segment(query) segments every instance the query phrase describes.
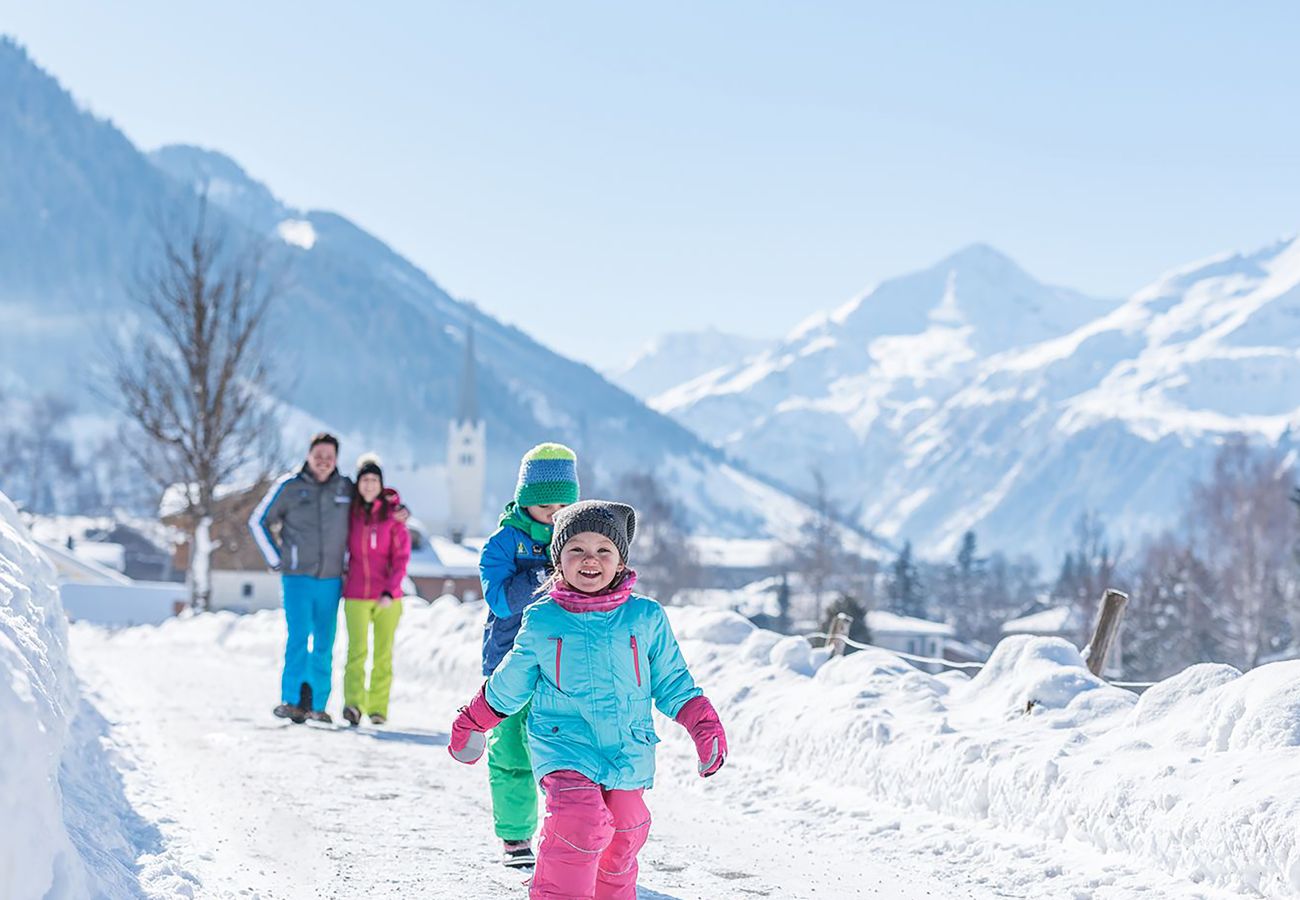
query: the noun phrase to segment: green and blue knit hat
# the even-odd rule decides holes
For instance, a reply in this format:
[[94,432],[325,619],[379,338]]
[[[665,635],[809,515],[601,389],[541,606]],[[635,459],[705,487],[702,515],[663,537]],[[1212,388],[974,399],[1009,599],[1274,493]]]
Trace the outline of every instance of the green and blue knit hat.
[[515,495],[516,503],[520,508],[555,504],[572,504],[579,500],[579,486],[576,454],[567,446],[556,443],[542,443],[533,448],[524,455],[521,461]]

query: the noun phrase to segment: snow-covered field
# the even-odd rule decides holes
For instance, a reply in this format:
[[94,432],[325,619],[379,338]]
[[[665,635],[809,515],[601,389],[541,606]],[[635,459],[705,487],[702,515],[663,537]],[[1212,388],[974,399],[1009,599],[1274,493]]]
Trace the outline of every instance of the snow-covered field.
[[[1198,667],[1137,697],[1091,678],[1072,647],[1050,639],[1007,640],[978,679],[921,674],[887,653],[870,651],[831,661],[801,641],[758,630],[734,613],[681,607],[670,612],[689,660],[728,723],[733,754],[722,774],[705,782],[694,775],[692,746],[676,724],[660,719],[660,779],[648,798],[656,823],[643,857],[643,898],[1147,898],[1289,897],[1300,893],[1300,672],[1295,664],[1273,664],[1242,676],[1224,667]],[[70,653],[82,686],[73,683],[49,574],[4,507],[0,575],[0,896],[150,898],[440,897],[477,899],[523,895],[523,888],[495,862],[485,770],[453,764],[444,748],[449,717],[477,685],[481,609],[444,598],[428,608],[414,601],[399,630],[392,722],[384,729],[295,726],[272,719],[284,625],[278,613],[206,615],[113,632],[84,624],[72,628]]]

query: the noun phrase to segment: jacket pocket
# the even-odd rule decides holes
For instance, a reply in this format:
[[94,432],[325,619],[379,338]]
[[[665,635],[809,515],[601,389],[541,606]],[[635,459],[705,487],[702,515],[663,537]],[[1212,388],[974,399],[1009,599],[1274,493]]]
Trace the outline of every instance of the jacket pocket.
[[635,723],[630,726],[630,730],[633,737],[636,741],[643,744],[652,745],[659,743],[660,739],[656,733],[652,723],[648,722],[644,723]]

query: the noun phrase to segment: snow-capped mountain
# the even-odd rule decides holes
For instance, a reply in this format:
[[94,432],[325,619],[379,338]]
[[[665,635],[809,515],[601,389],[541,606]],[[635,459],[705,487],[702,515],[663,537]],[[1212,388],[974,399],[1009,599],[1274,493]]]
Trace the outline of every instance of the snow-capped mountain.
[[984,545],[1053,559],[1067,542],[1070,525],[1086,509],[1100,512],[1120,538],[1172,525],[1189,480],[1199,475],[1224,435],[1241,431],[1267,443],[1291,442],[1300,400],[1300,246],[1294,239],[1251,254],[1225,256],[1169,274],[1123,303],[1096,300],[1040,284],[990,247],[973,246],[925,271],[888,281],[853,302],[800,328],[778,348],[758,358],[672,388],[651,402],[751,465],[790,485],[803,485],[816,466],[857,500],[856,514],[885,538],[911,538],[928,554],[951,554],[964,529],[975,528]]
[[703,331],[669,333],[653,339],[626,363],[606,373],[610,379],[638,397],[648,399],[677,385],[756,354],[771,346],[774,341],[729,334],[711,328]]
[[79,399],[82,415],[112,420],[112,410],[90,390],[108,333],[133,322],[136,310],[127,294],[162,213],[194,206],[194,191],[206,192],[220,225],[270,239],[288,268],[288,288],[271,313],[268,332],[280,400],[286,407],[291,449],[316,427],[327,426],[343,434],[345,465],[364,449],[378,449],[419,512],[435,523],[444,506],[447,429],[459,396],[467,332],[476,333],[478,397],[488,434],[488,499],[483,526],[513,490],[519,455],[538,440],[564,440],[579,449],[585,470],[606,487],[623,471],[658,471],[672,482],[695,530],[738,537],[769,535],[798,523],[800,505],[783,492],[727,463],[722,454],[676,422],[650,409],[585,365],[563,358],[472,304],[456,300],[418,268],[339,214],[290,209],[228,157],[191,147],[166,147],[146,157],[110,123],[89,115],[13,41],[0,39],[0,269],[0,386],[17,398],[50,391]]

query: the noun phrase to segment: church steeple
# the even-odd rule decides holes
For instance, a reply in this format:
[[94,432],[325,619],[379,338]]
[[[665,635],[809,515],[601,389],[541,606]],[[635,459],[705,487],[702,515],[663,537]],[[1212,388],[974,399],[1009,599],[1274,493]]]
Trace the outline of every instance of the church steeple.
[[465,342],[465,354],[457,409],[449,424],[448,457],[449,534],[458,544],[481,527],[481,523],[486,477],[486,427],[479,411],[473,326],[467,326]]
[[460,424],[470,424],[478,421],[479,417],[474,342],[475,332],[471,325],[467,332],[459,403],[456,422]]

